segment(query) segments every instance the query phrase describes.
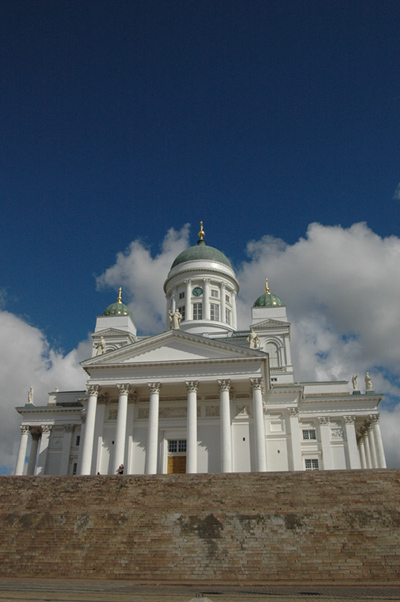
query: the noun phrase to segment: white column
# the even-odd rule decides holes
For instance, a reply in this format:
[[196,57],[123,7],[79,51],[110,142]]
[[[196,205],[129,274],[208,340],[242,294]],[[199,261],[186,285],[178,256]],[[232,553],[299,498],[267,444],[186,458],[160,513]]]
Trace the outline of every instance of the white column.
[[253,409],[256,447],[256,470],[260,472],[265,472],[267,469],[266,454],[265,428],[262,392],[262,383],[260,378],[250,379],[252,387],[253,397]]
[[230,380],[217,380],[220,388],[220,414],[221,436],[221,472],[225,473],[228,472],[232,472],[232,444],[231,423],[230,400]]
[[176,285],[173,289],[172,293],[171,306],[171,312],[174,313],[177,307],[176,301],[177,299],[177,289]]
[[197,437],[197,399],[198,381],[191,381],[186,383],[188,395],[187,398],[187,456],[186,473],[197,473],[197,448],[198,444]]
[[237,319],[236,300],[236,294],[233,290],[231,295],[232,309],[232,325],[236,330],[237,328]]
[[36,472],[37,475],[41,475],[45,474],[49,442],[52,426],[53,425],[43,425],[42,428],[42,434],[40,440],[38,455],[38,460]]
[[[104,420],[106,405],[109,396],[101,395],[98,398],[94,431],[93,448],[92,455],[91,474],[96,474],[100,472],[101,464],[101,457],[103,448],[102,444],[103,440]],[[110,466],[111,468],[111,461]]]
[[88,388],[89,400],[88,398],[85,426],[85,431],[83,441],[81,466],[80,471],[80,475],[89,475],[91,471],[95,423],[97,404],[97,399],[99,391],[99,385],[90,385]]
[[372,425],[372,429],[375,445],[377,460],[377,468],[386,468],[386,461],[379,422],[380,419],[379,414],[370,415]]
[[332,454],[331,455],[330,426],[330,418],[323,416],[319,418],[320,429],[322,449],[323,462],[323,466],[325,470],[329,470],[333,469]]
[[145,474],[157,474],[159,434],[158,430],[159,416],[159,393],[161,385],[158,381],[153,383],[148,383],[150,391],[149,416],[148,431],[148,446],[145,465]]
[[192,316],[191,295],[191,280],[189,279],[190,280],[185,280],[184,282],[186,286],[185,293],[185,304],[186,312],[185,321],[186,321],[192,320]]
[[36,463],[37,455],[38,444],[41,434],[41,432],[37,429],[31,429],[31,435],[32,439],[30,452],[27,470],[27,475],[34,475]]
[[221,297],[220,310],[221,314],[220,317],[220,321],[222,322],[226,322],[225,312],[226,303],[225,296],[226,292],[225,283],[222,282],[220,285],[220,293]]
[[301,443],[299,421],[299,413],[298,408],[292,407],[294,408],[289,408],[290,432],[291,436],[291,453],[292,457],[291,460],[292,470],[297,471],[303,470]]
[[117,416],[115,440],[113,464],[112,473],[115,474],[121,464],[125,465],[125,451],[126,433],[127,417],[128,397],[130,386],[129,384],[118,384],[119,393],[118,410]]
[[62,426],[64,431],[62,442],[62,450],[60,466],[59,473],[61,475],[67,475],[69,467],[69,460],[71,448],[71,444],[74,427],[74,424],[67,424]]
[[210,279],[206,277],[203,281],[204,285],[203,302],[203,315],[204,319],[210,320],[210,303],[212,300],[210,290]]
[[367,441],[367,444],[369,447],[371,462],[371,468],[376,468],[378,467],[376,455],[374,442],[373,437],[371,424],[369,423],[368,422],[367,429],[367,433],[366,437]]
[[363,438],[363,442],[365,454],[366,464],[366,468],[372,468],[372,462],[370,452],[370,448],[368,442],[368,431],[366,426],[364,425],[361,430]]
[[355,428],[355,416],[344,416],[343,419],[344,419],[346,436],[347,444],[348,468],[353,469],[360,469],[361,467],[360,456],[358,451],[357,444]]
[[362,469],[366,469],[367,467],[367,463],[364,444],[364,439],[362,435],[360,435],[359,446],[359,450],[361,465]]
[[20,443],[14,475],[23,475],[24,468],[27,448],[28,441],[29,435],[29,426],[25,425],[20,426],[21,434],[21,438]]
[[126,470],[126,474],[134,474],[134,466],[135,458],[133,454],[134,448],[134,413],[135,407],[134,402],[137,399],[129,397],[128,400],[127,427],[126,435],[127,439],[125,453],[126,462],[125,466]]

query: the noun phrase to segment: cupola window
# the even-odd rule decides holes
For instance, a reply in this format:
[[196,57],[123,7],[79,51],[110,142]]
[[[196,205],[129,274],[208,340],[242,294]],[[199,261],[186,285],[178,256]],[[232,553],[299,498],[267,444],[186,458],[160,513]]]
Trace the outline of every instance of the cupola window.
[[214,321],[219,321],[219,305],[214,303],[211,303],[210,306],[210,319]]
[[218,290],[214,289],[212,289],[211,292],[211,296],[217,298],[218,298]]
[[193,306],[193,320],[202,320],[203,315],[202,314],[202,303],[194,303]]

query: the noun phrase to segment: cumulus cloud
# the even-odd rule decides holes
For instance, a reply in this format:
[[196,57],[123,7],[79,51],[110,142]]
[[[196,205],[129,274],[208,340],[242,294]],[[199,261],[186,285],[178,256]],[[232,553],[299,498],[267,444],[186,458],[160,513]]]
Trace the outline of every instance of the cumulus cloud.
[[123,287],[123,299],[132,310],[135,322],[140,331],[147,334],[157,333],[165,328],[165,300],[163,285],[172,263],[178,254],[188,246],[189,232],[189,224],[185,224],[178,232],[171,227],[163,241],[161,251],[153,258],[150,249],[139,240],[132,241],[126,251],[118,253],[116,263],[105,271],[102,275],[97,278],[97,285],[99,289],[107,287]]
[[[389,466],[400,466],[400,448],[397,434],[400,428],[400,307],[398,301],[400,297],[400,239],[395,236],[384,238],[377,235],[362,222],[347,228],[311,224],[304,238],[291,245],[268,235],[247,244],[247,258],[236,270],[241,289],[238,304],[239,328],[247,328],[250,322],[250,307],[264,289],[265,277],[269,277],[270,291],[280,296],[287,306],[291,329],[292,352],[296,380],[350,380],[352,374],[359,374],[360,386],[367,369],[372,376],[374,389],[387,395],[381,407],[381,425]],[[5,384],[0,403],[3,416],[3,437],[0,444],[0,464],[14,464],[18,438],[18,418],[13,406],[25,403],[30,384],[35,385],[35,401],[46,400],[46,393],[56,387],[77,389],[84,387],[85,375],[77,363],[90,355],[91,341],[86,341],[65,357],[51,348],[42,333],[4,310],[0,315],[0,330],[3,342],[0,372]],[[97,279],[98,288],[123,286],[123,299],[131,308],[139,331],[149,334],[159,332],[165,328],[165,302],[163,283],[174,259],[188,245],[189,227],[186,223],[179,232],[170,228],[159,251],[155,254],[140,240],[133,241],[125,252],[119,253],[114,264]]]
[[86,375],[78,363],[91,355],[91,341],[82,342],[78,347],[65,356],[61,353],[51,348],[43,333],[37,328],[33,327],[20,318],[6,311],[0,311],[0,328],[2,344],[0,348],[0,379],[2,386],[0,395],[1,425],[0,452],[0,471],[5,472],[13,471],[20,438],[19,427],[20,418],[15,410],[16,406],[25,404],[30,386],[34,385],[34,401],[36,405],[46,405],[48,398],[47,393],[55,388],[76,390],[85,387]]
[[249,324],[248,308],[263,291],[264,278],[268,276],[271,291],[281,297],[287,306],[289,319],[292,323],[292,343],[293,359],[297,380],[350,379],[352,374],[364,375],[368,369],[371,373],[375,390],[385,393],[387,397],[386,405],[382,405],[382,428],[388,456],[392,465],[400,466],[400,448],[391,433],[400,429],[400,410],[397,404],[400,393],[400,309],[398,301],[400,293],[400,239],[394,236],[383,238],[377,235],[362,222],[345,229],[339,226],[328,227],[317,224],[310,224],[306,237],[291,245],[269,236],[247,243],[248,260],[239,267],[238,276],[241,286],[238,312],[241,328]]
[[393,196],[393,200],[400,200],[400,182],[397,186]]

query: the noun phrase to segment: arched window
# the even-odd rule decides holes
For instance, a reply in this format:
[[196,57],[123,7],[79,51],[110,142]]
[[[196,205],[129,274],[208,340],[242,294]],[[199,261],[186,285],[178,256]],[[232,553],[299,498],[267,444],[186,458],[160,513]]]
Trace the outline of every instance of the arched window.
[[279,367],[280,363],[279,362],[279,354],[277,345],[273,342],[269,341],[265,346],[265,350],[269,355],[270,367],[273,368]]

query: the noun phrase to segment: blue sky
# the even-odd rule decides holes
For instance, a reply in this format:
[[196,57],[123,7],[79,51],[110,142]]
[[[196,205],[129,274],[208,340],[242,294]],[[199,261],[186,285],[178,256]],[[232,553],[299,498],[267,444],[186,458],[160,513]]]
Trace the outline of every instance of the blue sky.
[[[3,259],[0,286],[4,328],[13,342],[23,333],[35,340],[35,353],[51,363],[70,367],[88,351],[87,338],[103,308],[115,300],[119,284],[124,285],[124,301],[131,303],[140,333],[160,327],[162,288],[168,266],[182,247],[196,242],[200,219],[204,220],[207,242],[228,254],[242,280],[242,308],[262,293],[264,275],[272,276],[271,289],[287,301],[289,314],[298,319],[298,333],[306,336],[314,361],[302,368],[305,377],[343,377],[344,370],[374,370],[381,387],[396,405],[400,391],[397,350],[389,355],[386,333],[396,335],[400,321],[397,290],[400,243],[399,205],[400,199],[400,4],[391,0],[290,0],[181,0],[110,1],[98,0],[4,0],[0,4],[1,149],[0,166],[2,212],[0,245]],[[14,370],[16,387],[51,387],[42,375],[43,364],[31,357],[25,381],[14,359],[4,374]],[[142,264],[158,281],[150,284],[134,269]],[[5,403],[15,405],[16,390],[11,387]],[[376,334],[374,327],[384,314],[386,327]],[[329,372],[322,359],[334,364]]]
[[7,294],[7,307],[30,320],[68,352],[92,327],[94,317],[116,295],[96,293],[94,274],[100,274],[131,241],[139,237],[157,252],[167,229],[193,223],[192,244],[201,218],[205,221],[208,242],[224,250],[236,263],[242,261],[247,240],[271,234],[292,243],[305,233],[310,222],[347,227],[356,221],[365,221],[379,235],[399,234],[398,204],[392,197],[400,179],[400,72],[399,3],[388,1],[210,1],[34,1],[5,0],[0,4],[1,124],[0,176],[3,213],[1,236],[3,259],[3,285]]

